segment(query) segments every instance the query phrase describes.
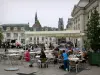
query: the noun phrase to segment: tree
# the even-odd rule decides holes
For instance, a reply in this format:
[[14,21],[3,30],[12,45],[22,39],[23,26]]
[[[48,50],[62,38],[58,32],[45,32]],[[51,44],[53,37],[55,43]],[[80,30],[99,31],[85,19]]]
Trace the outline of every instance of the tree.
[[1,28],[0,29],[0,44],[1,44],[3,37],[3,36]]
[[89,40],[85,39],[84,41],[83,39],[84,44],[84,48],[87,50],[91,49],[90,48],[90,45]]
[[99,49],[100,49],[100,32],[99,34],[100,30],[100,25],[99,21],[100,19],[98,11],[95,9],[94,12],[91,13],[91,16],[87,24],[87,30],[86,33],[88,42],[89,40],[90,46],[95,52]]

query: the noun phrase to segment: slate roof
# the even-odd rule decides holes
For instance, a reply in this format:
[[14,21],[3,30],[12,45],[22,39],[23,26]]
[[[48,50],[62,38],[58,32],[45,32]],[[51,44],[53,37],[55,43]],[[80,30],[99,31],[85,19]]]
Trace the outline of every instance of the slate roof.
[[20,30],[21,27],[24,27],[26,31],[29,31],[30,29],[29,24],[3,24],[1,25],[4,31],[5,30],[6,30],[7,27],[10,27],[11,29],[11,30],[15,27],[16,27]]

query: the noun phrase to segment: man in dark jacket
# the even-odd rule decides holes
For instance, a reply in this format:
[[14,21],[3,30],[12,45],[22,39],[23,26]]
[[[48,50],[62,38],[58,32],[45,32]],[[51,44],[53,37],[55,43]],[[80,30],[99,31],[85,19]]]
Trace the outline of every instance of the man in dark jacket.
[[47,59],[46,60],[46,56],[43,50],[41,50],[40,61],[41,59],[41,66],[42,68],[42,63],[45,63]]

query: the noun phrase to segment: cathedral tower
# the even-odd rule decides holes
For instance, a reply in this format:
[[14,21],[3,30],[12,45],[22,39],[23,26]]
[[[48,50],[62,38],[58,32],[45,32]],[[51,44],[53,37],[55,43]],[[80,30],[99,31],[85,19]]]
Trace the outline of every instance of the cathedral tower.
[[35,14],[35,23],[33,25],[33,31],[41,31],[42,28],[37,16],[37,11]]
[[58,25],[58,30],[64,30],[64,27],[63,18],[59,18]]

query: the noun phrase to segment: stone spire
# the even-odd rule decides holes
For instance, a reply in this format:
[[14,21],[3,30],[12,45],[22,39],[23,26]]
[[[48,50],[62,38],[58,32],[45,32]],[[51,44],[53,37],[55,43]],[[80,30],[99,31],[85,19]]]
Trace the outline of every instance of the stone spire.
[[36,31],[41,31],[41,25],[39,21],[37,15],[37,11],[35,14],[35,23],[33,25],[33,30]]
[[35,24],[38,19],[37,16],[37,11],[35,14]]

